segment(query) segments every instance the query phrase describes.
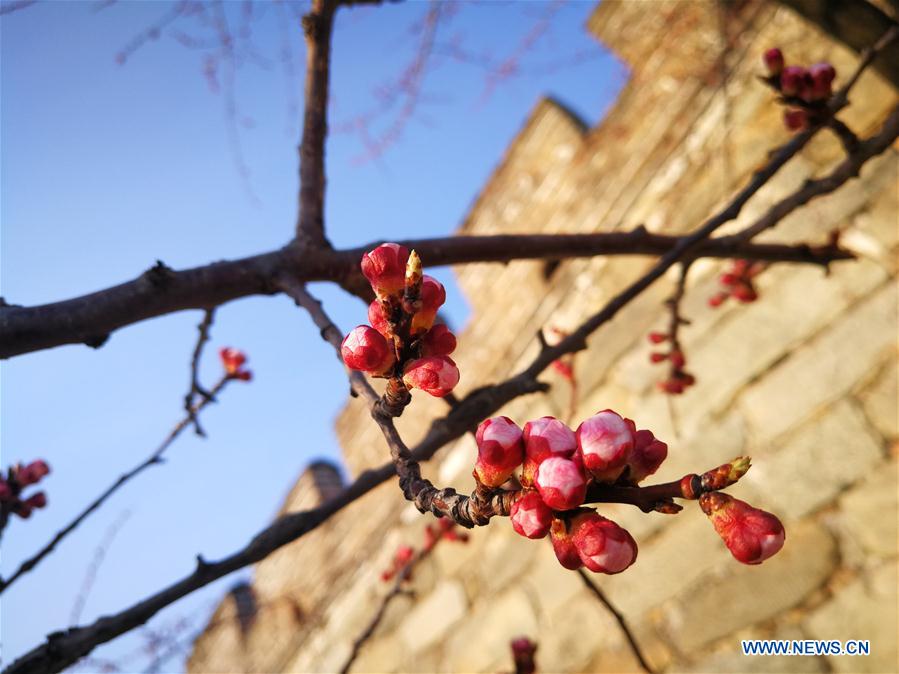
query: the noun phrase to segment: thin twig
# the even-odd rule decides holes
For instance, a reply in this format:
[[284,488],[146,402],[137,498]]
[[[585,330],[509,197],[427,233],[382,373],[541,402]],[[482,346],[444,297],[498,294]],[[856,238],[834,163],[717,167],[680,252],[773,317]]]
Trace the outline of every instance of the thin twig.
[[[23,562],[8,579],[0,579],[0,593],[2,593],[20,577],[34,568],[48,555],[54,550],[57,545],[73,531],[89,516],[125,484],[147,468],[163,462],[162,456],[184,429],[191,424],[191,414],[186,414],[172,429],[158,448],[143,461],[122,475],[62,529],[35,554]],[[194,413],[199,413],[232,379],[226,375],[212,388],[210,398],[201,400],[197,405]]]
[[95,583],[99,569],[102,564],[111,545],[119,532],[131,515],[130,510],[124,510],[107,530],[101,542],[96,548],[91,562],[86,572],[79,592],[72,607],[69,620],[70,624],[77,624],[80,619],[85,605]]
[[196,414],[195,399],[197,395],[208,401],[213,401],[211,393],[200,385],[198,371],[203,349],[210,337],[210,329],[214,319],[215,308],[209,308],[204,311],[203,318],[198,326],[198,337],[192,355],[190,370],[190,385],[184,401],[184,408],[188,415],[197,435],[207,437],[200,424]]
[[627,640],[633,653],[637,659],[641,668],[648,674],[655,674],[655,670],[650,666],[641,649],[635,637],[621,613],[607,597],[603,591],[591,581],[587,573],[582,569],[578,569],[578,573],[584,584],[615,618]]

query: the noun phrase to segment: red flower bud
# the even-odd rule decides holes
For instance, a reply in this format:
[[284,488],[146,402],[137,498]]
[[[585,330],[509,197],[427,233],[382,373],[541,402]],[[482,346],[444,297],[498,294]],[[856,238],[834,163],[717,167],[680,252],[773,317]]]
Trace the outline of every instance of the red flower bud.
[[561,565],[566,569],[575,570],[583,566],[580,556],[572,538],[568,530],[565,522],[559,519],[553,519],[550,531],[551,540],[554,552]]
[[528,637],[520,637],[511,641],[511,648],[515,665],[515,670],[516,674],[533,674],[536,672],[535,653],[538,647]]
[[715,308],[719,307],[726,299],[728,295],[721,293],[719,293],[712,296],[708,299],[708,303],[710,307]]
[[671,362],[673,367],[679,370],[685,366],[686,360],[684,354],[680,351],[674,351],[669,354],[669,358]]
[[439,324],[432,327],[421,339],[421,352],[423,356],[442,356],[449,355],[456,349],[457,343],[456,337],[445,324]]
[[668,357],[668,355],[663,353],[650,353],[649,359],[651,363],[659,363],[665,361]]
[[544,538],[549,532],[553,517],[551,509],[544,503],[537,492],[528,491],[513,504],[510,513],[510,519],[514,530],[522,536],[533,539]]
[[353,329],[345,338],[341,346],[341,354],[344,362],[350,369],[380,374],[385,372],[393,365],[395,358],[394,350],[384,337],[373,328],[367,325],[360,325]]
[[575,508],[583,504],[586,494],[586,480],[582,466],[577,455],[572,459],[555,456],[546,459],[539,464],[536,474],[535,484],[544,503],[554,510],[563,511]]
[[227,374],[235,374],[243,366],[247,359],[245,354],[240,350],[230,347],[222,347],[219,352],[221,361]]
[[659,390],[665,393],[672,394],[680,394],[684,392],[685,386],[683,382],[677,379],[669,379],[658,383]]
[[733,297],[742,303],[750,303],[755,301],[758,297],[758,295],[754,288],[749,283],[744,283],[735,287],[732,292]]
[[634,485],[651,475],[654,474],[667,457],[667,444],[655,438],[654,434],[648,430],[640,430],[635,433],[635,442],[633,451],[629,454],[628,463],[627,480]]
[[414,551],[413,548],[407,545],[402,545],[397,550],[395,554],[394,562],[397,567],[402,567],[411,561],[414,555]]
[[810,78],[808,72],[804,67],[798,66],[789,66],[783,69],[780,79],[781,90],[784,95],[789,96],[800,96],[807,87],[810,82]]
[[433,356],[414,360],[405,365],[403,380],[407,387],[420,389],[436,397],[442,397],[448,394],[459,382],[460,374],[455,362],[447,356]]
[[378,300],[376,299],[369,305],[368,314],[369,324],[386,338],[390,333],[387,317],[385,316],[383,308]]
[[570,458],[575,452],[577,448],[577,440],[575,434],[566,424],[551,416],[546,416],[530,421],[524,425],[523,436],[525,444],[526,456],[538,464],[545,459],[554,455]]
[[404,288],[406,266],[409,255],[408,249],[395,243],[386,243],[363,255],[361,261],[361,270],[378,297],[382,298],[399,294]]
[[614,481],[621,474],[634,443],[633,430],[620,415],[610,410],[604,410],[584,421],[578,428],[576,433],[578,445],[585,467],[598,481]]
[[0,478],[0,502],[6,502],[12,499],[13,497],[12,491],[8,484],[4,479]]
[[500,416],[485,420],[477,427],[476,440],[478,448],[478,457],[475,468],[477,476],[481,483],[490,487],[498,487],[505,482],[522,462],[524,457],[524,446],[521,429],[508,417]]
[[809,73],[812,83],[809,93],[811,100],[823,100],[829,98],[832,93],[832,82],[834,81],[836,74],[834,67],[829,63],[824,62],[815,64],[809,68]]
[[763,56],[764,64],[771,75],[779,75],[784,68],[784,58],[780,48],[771,48],[766,51]]
[[649,342],[653,344],[658,344],[663,342],[667,340],[669,336],[666,334],[658,332],[650,332],[648,336]]
[[411,328],[413,334],[419,334],[430,329],[436,317],[439,307],[442,306],[446,299],[446,293],[442,284],[431,276],[425,275],[422,280],[421,297],[421,309],[413,316]]
[[15,503],[12,507],[12,512],[23,519],[27,519],[31,516],[32,512],[32,508],[29,504],[20,501]]
[[786,110],[784,113],[784,123],[787,129],[791,131],[797,131],[806,128],[808,120],[807,114],[805,110],[797,109],[792,110]]
[[758,564],[776,554],[783,546],[785,539],[785,530],[777,517],[721,492],[711,492],[700,495],[699,504],[703,511],[710,519],[715,529],[735,558],[744,564]]
[[739,282],[739,277],[736,273],[730,272],[726,272],[721,274],[719,278],[719,282],[723,285],[732,286]]
[[16,481],[21,488],[38,482],[51,471],[46,461],[40,460],[36,460],[17,470],[15,474]]
[[34,494],[24,501],[25,504],[33,508],[44,508],[47,504],[47,498],[45,492],[41,491]]
[[609,574],[617,574],[629,567],[637,558],[637,545],[629,533],[617,524],[593,512],[576,516],[571,522],[571,536],[582,563],[591,571]]

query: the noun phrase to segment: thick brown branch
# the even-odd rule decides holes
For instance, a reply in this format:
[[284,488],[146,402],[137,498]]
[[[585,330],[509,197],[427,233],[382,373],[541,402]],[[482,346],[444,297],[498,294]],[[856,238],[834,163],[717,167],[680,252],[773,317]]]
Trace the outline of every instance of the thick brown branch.
[[[287,272],[298,282],[330,281],[352,286],[363,282],[358,266],[362,253],[372,246],[341,251],[288,248],[259,255],[177,271],[158,265],[132,281],[65,301],[30,307],[0,304],[0,359],[67,344],[85,344],[98,348],[117,329],[151,318],[183,310],[211,308],[249,295],[267,295],[276,292],[273,279]],[[473,237],[452,237],[401,242],[420,251],[432,266],[478,262],[505,262],[517,259],[556,259],[605,255],[660,255],[670,250],[680,241],[680,237],[651,234],[640,228],[631,232],[560,235],[508,235]],[[818,264],[825,265],[837,260],[852,259],[852,253],[829,246],[762,244],[742,244],[732,241],[711,240],[697,247],[692,256],[701,256]]]
[[300,185],[296,239],[307,246],[327,247],[324,228],[325,166],[325,141],[327,133],[327,112],[329,96],[329,78],[331,41],[334,13],[338,3],[334,0],[313,0],[312,11],[303,18],[303,25],[306,41],[307,60],[306,67],[303,133],[300,148]]

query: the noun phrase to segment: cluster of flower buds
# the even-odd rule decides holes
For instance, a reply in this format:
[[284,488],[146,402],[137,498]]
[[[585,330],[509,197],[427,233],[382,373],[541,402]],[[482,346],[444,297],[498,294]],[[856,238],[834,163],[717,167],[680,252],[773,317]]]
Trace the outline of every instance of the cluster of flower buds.
[[29,517],[34,509],[44,508],[47,504],[47,498],[45,492],[39,491],[26,498],[22,498],[22,490],[41,481],[50,471],[48,464],[42,460],[35,460],[24,466],[20,464],[10,467],[5,478],[0,477],[0,506],[6,512],[10,512],[24,519]]
[[655,331],[649,333],[648,340],[651,344],[656,345],[668,344],[668,350],[651,353],[649,357],[651,363],[658,364],[669,363],[670,369],[668,377],[658,383],[659,390],[667,394],[676,395],[682,394],[687,388],[695,384],[695,377],[684,369],[686,364],[686,358],[675,335]]
[[768,266],[764,262],[744,260],[740,259],[732,261],[729,269],[720,275],[719,279],[721,290],[708,299],[708,304],[715,309],[731,297],[742,303],[750,303],[758,299],[758,293],[754,284],[754,278]]
[[468,543],[469,535],[465,532],[458,531],[456,523],[448,518],[441,518],[434,524],[429,524],[426,528],[424,534],[424,541],[421,552],[417,555],[412,546],[404,545],[399,546],[395,554],[390,567],[381,573],[381,581],[388,582],[399,574],[403,574],[404,581],[412,578],[412,565],[423,556],[429,554],[437,544],[442,540],[453,542]]
[[699,496],[699,504],[703,512],[708,516],[717,532],[735,559],[746,564],[759,564],[774,555],[783,547],[785,540],[785,529],[777,517],[721,492],[709,492]]
[[219,352],[220,357],[223,367],[228,378],[244,381],[250,381],[252,378],[252,372],[243,367],[247,361],[247,356],[240,350],[230,347],[222,347]]
[[535,655],[538,645],[529,638],[525,636],[514,638],[510,643],[510,645],[515,666],[514,674],[533,674],[537,671],[536,666]]
[[574,431],[557,419],[549,416],[530,421],[521,430],[509,417],[497,417],[486,420],[477,428],[478,459],[475,466],[475,476],[486,487],[499,487],[521,466],[520,481],[523,488],[511,509],[510,518],[514,531],[527,538],[538,539],[550,535],[558,559],[563,566],[573,569],[585,566],[592,571],[611,574],[621,572],[633,563],[637,554],[637,546],[628,532],[591,509],[583,508],[589,483],[635,485],[656,471],[667,456],[667,445],[655,438],[650,430],[637,430],[635,423],[610,410],[604,410],[586,420]]
[[367,372],[373,376],[388,378],[408,388],[417,388],[437,397],[446,396],[459,382],[459,370],[449,355],[456,349],[456,338],[446,325],[434,323],[439,307],[445,302],[446,294],[442,285],[434,278],[423,274],[421,261],[417,253],[395,243],[386,243],[363,255],[361,263],[362,272],[371,285],[376,297],[369,307],[368,316],[370,325],[359,325],[346,336],[341,347],[342,358],[349,369]]
[[822,119],[826,111],[826,103],[833,93],[832,87],[836,76],[835,68],[829,62],[816,63],[808,68],[796,65],[786,66],[783,54],[779,48],[771,48],[764,53],[763,60],[769,75],[763,79],[766,83],[781,94],[784,103],[789,107],[784,111],[784,125],[791,131],[801,130]]

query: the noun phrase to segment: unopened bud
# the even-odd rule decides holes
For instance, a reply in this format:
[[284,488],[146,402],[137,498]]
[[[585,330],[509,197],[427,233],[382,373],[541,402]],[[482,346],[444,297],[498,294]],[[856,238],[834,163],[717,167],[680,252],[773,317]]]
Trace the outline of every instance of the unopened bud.
[[783,546],[785,539],[785,531],[782,524],[777,517],[721,492],[710,492],[700,496],[699,505],[712,522],[715,529],[735,558],[744,564],[758,564],[776,554]]
[[405,365],[403,380],[407,388],[416,388],[436,397],[442,397],[448,394],[458,384],[460,377],[458,368],[453,360],[446,356],[432,356],[414,360]]
[[403,289],[409,252],[405,247],[394,243],[384,243],[361,257],[361,270],[378,297],[384,298],[401,293]]
[[574,570],[581,568],[583,564],[577,549],[564,521],[559,519],[553,519],[550,531],[551,540],[554,552],[558,560],[563,567],[567,569]]
[[604,410],[581,423],[576,432],[578,447],[586,469],[599,481],[614,481],[621,474],[634,443],[633,430],[620,415],[610,410]]
[[658,344],[666,341],[669,337],[667,334],[659,332],[650,332],[648,335],[648,339],[650,343],[654,344]]
[[42,460],[36,460],[23,467],[19,468],[15,475],[16,481],[21,488],[38,482],[50,472],[49,464]]
[[637,546],[631,535],[616,523],[593,512],[577,515],[571,522],[571,536],[583,564],[591,571],[608,574],[617,574],[629,567],[637,558]]
[[434,278],[426,275],[423,279],[421,289],[421,307],[413,317],[411,327],[413,334],[420,334],[430,329],[433,324],[439,309],[444,303],[446,299],[446,293],[442,284]]
[[808,72],[804,67],[798,66],[788,66],[781,72],[780,82],[781,90],[784,95],[792,97],[799,96],[803,93],[810,81]]
[[808,120],[808,116],[805,110],[797,109],[793,109],[784,111],[784,124],[787,129],[791,131],[798,131],[807,127]]
[[654,434],[648,430],[640,430],[635,433],[635,442],[633,451],[629,454],[626,476],[629,483],[637,484],[647,477],[655,473],[667,457],[668,450],[667,444],[655,438]]
[[551,456],[561,456],[569,459],[577,449],[577,440],[574,432],[563,422],[551,416],[546,416],[527,422],[523,430],[523,436],[526,454],[528,458],[538,463]]
[[389,326],[389,322],[385,314],[384,309],[380,301],[376,299],[369,305],[368,314],[368,319],[371,326],[386,338],[391,337],[391,331]]
[[728,463],[724,464],[702,474],[701,479],[702,488],[707,491],[715,491],[723,489],[736,483],[749,469],[751,465],[751,461],[750,457],[739,457]]
[[524,446],[521,429],[509,417],[499,416],[482,421],[476,432],[476,440],[478,448],[478,457],[475,467],[476,474],[481,483],[489,487],[500,487],[522,462],[524,457]]
[[47,498],[45,492],[41,491],[34,494],[25,500],[24,503],[29,506],[33,508],[44,508],[47,504]]
[[545,504],[554,510],[563,511],[576,508],[583,504],[586,494],[586,479],[577,454],[572,460],[561,457],[549,457],[540,463],[536,473],[535,484],[541,497]]
[[779,48],[771,48],[766,51],[763,56],[763,60],[768,72],[772,75],[778,75],[784,70],[784,58],[783,54]]
[[544,538],[549,532],[553,518],[551,509],[545,504],[538,493],[533,491],[528,491],[513,504],[510,513],[510,520],[515,531],[522,536],[532,539]]
[[0,478],[0,502],[7,502],[13,498],[12,490],[8,484],[4,479]]
[[341,346],[341,354],[344,362],[350,369],[378,374],[384,373],[393,365],[395,358],[394,350],[381,333],[367,325],[360,325],[353,329],[345,338]]
[[433,326],[421,339],[421,354],[424,356],[442,356],[449,355],[456,349],[457,343],[456,337],[445,324],[439,324]]

